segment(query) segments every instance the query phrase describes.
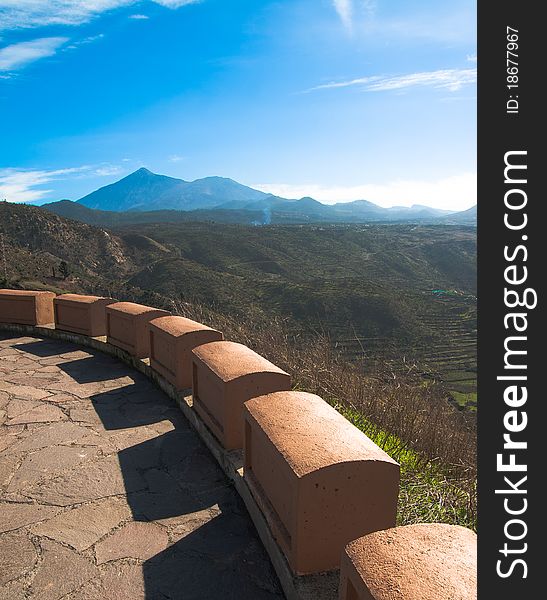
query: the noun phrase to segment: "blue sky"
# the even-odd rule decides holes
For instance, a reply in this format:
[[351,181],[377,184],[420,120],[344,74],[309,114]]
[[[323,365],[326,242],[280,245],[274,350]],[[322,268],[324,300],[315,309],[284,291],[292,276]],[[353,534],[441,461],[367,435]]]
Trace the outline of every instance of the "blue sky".
[[0,0],[0,197],[13,201],[51,201],[63,198],[76,199],[143,166],[155,172],[190,180],[211,175],[230,177],[242,183],[288,197],[310,195],[326,203],[364,198],[385,206],[421,203],[454,210],[467,208],[476,202],[476,9],[475,0],[275,0]]

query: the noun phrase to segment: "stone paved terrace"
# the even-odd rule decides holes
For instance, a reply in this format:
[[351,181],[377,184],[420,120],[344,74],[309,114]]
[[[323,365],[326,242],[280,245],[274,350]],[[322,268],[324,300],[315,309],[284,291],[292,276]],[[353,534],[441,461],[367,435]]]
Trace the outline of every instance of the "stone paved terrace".
[[266,600],[283,598],[279,583],[242,502],[210,454],[175,404],[146,378],[114,358],[64,342],[0,334],[0,600],[34,599],[39,600],[199,600],[203,599]]

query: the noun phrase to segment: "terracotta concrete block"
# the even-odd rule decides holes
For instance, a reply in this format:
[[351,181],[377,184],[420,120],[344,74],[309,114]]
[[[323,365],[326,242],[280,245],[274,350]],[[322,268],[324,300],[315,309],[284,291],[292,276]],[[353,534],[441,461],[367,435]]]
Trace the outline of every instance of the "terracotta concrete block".
[[54,300],[54,304],[55,322],[56,328],[81,334],[93,337],[102,336],[106,335],[106,306],[116,302],[116,301],[110,298],[72,294],[65,294],[57,296]]
[[163,316],[168,316],[170,312],[130,302],[117,302],[106,307],[107,329],[107,342],[124,350],[136,357],[141,358],[149,357],[150,347],[149,324],[151,320]]
[[356,537],[395,525],[399,483],[399,465],[360,431],[318,396],[303,392],[290,391],[274,393],[249,400],[245,405],[245,453],[244,476],[292,570],[299,575],[331,570],[338,567],[344,546]]
[[290,376],[279,368],[244,345],[227,341],[217,341],[200,346],[193,350],[193,407],[227,450],[243,448],[243,403],[251,398],[271,392],[290,389]]
[[13,323],[31,325],[44,325],[53,323],[54,319],[53,303],[54,293],[47,291],[34,291],[18,290],[0,289],[0,322],[7,323]]
[[477,596],[477,535],[472,531],[462,527],[443,524],[418,524],[394,528],[369,534],[348,544],[342,555],[340,578],[340,600],[475,600]]
[[154,319],[150,322],[150,364],[152,368],[162,375],[179,390],[186,389],[192,387],[192,350],[198,346],[211,342],[223,340],[222,333],[195,321],[179,316],[165,316]]

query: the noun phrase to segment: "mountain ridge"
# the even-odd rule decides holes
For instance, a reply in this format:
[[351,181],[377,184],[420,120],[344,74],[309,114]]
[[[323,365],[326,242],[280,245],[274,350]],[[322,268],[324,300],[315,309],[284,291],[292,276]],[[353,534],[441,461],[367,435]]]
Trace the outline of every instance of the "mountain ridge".
[[[79,199],[76,203],[90,209],[114,212],[153,212],[169,210],[184,211],[245,211],[242,222],[259,224],[299,222],[347,222],[424,220],[448,217],[459,212],[438,209],[415,203],[411,207],[399,206],[384,208],[364,199],[330,204],[323,203],[309,196],[296,199],[289,199],[260,191],[226,177],[212,176],[190,181],[153,173],[144,166],[117,181],[102,187]],[[54,212],[57,202],[44,205]],[[222,221],[231,221],[230,217],[216,215]],[[467,222],[472,219],[465,217],[459,221]],[[214,220],[215,215],[206,215]],[[64,205],[63,210],[69,210]]]

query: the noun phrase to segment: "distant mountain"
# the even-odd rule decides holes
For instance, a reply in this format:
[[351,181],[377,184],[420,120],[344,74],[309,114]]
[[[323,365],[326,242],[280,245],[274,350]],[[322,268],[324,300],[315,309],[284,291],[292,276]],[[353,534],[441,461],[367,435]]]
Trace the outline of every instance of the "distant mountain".
[[264,193],[245,186],[227,178],[209,177],[189,182],[179,179],[155,174],[145,168],[141,168],[117,182],[103,187],[81,198],[78,203],[90,208],[103,210],[120,211],[136,210],[147,211],[171,209],[178,210],[191,210],[215,207],[228,202],[250,202],[269,196]]
[[457,224],[464,224],[477,225],[477,205],[474,206],[464,211],[453,213],[444,217],[443,217],[442,221],[446,223]]
[[286,200],[281,203],[269,203],[261,209],[258,203],[251,204],[249,209],[223,207],[188,211],[172,210],[138,211],[134,210],[122,212],[90,209],[76,202],[65,200],[42,205],[40,208],[63,217],[102,227],[113,227],[151,223],[215,222],[220,223],[250,225],[323,223],[321,224],[352,223],[410,223],[456,225],[477,225],[472,214],[455,213],[438,215],[411,208],[388,209],[360,206],[358,202],[332,205],[324,205],[312,199],[304,199],[292,201]]
[[309,197],[297,199],[288,199],[259,191],[227,178],[217,177],[208,177],[190,182],[175,178],[155,174],[144,167],[116,182],[103,187],[74,202],[64,200],[44,205],[45,209],[59,215],[92,224],[106,227],[151,222],[163,222],[210,221],[258,225],[269,224],[408,222],[475,225],[476,221],[476,208],[459,213],[419,205],[384,208],[366,200],[326,204]]

